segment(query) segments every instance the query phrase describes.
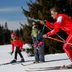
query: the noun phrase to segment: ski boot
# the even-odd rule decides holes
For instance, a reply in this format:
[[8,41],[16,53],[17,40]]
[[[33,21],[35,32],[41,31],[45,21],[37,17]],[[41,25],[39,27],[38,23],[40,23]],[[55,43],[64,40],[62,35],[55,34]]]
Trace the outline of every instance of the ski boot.
[[40,63],[38,62],[34,61],[36,62],[32,62],[35,64]]
[[25,61],[22,57],[21,62],[25,62]]
[[68,65],[67,64],[66,68],[71,69],[72,69],[72,63]]
[[40,61],[38,62],[40,63],[44,63],[46,61],[42,60]]
[[10,62],[11,63],[16,63],[16,59],[15,59]]
[[68,67],[64,65],[59,68],[61,69],[68,69]]

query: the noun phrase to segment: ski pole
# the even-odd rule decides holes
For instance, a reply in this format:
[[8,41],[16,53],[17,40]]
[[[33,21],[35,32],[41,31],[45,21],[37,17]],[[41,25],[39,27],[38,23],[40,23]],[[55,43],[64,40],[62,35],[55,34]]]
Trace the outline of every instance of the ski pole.
[[65,43],[65,41],[57,39],[58,38],[47,37],[47,38],[60,42]]
[[[64,43],[71,45],[72,45],[72,43],[66,42],[61,36],[56,33],[56,35],[62,40],[60,40],[56,38],[48,37],[49,38],[56,41]],[[52,29],[48,27],[49,30],[53,30]]]
[[[61,36],[56,33],[57,36],[65,42],[65,41]],[[52,29],[48,27],[49,30],[53,30]]]
[[65,43],[71,45],[72,45],[72,43],[67,42],[62,40],[56,39],[58,38],[47,37],[47,38],[60,42]]
[[[65,41],[61,36],[56,33],[56,34],[61,40],[55,38],[49,37],[48,38],[55,40],[59,42],[71,44],[72,46],[72,44]],[[45,28],[46,24],[46,20],[44,20],[44,28]],[[48,28],[49,30],[53,30],[49,27]],[[43,30],[44,30],[44,29],[43,29]]]

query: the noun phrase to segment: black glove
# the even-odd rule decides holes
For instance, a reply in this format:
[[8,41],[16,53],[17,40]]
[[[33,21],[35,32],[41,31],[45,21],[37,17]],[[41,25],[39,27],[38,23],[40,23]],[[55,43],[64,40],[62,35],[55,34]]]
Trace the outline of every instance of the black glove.
[[70,49],[72,49],[72,45],[71,44]]
[[11,56],[13,53],[14,52],[10,52]]

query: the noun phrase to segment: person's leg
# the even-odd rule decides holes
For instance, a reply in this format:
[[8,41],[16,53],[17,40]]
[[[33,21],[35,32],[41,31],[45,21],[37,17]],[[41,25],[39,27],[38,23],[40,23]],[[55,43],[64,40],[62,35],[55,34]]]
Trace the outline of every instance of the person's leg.
[[44,45],[40,46],[42,47],[39,47],[38,51],[39,49],[39,60],[40,62],[44,62],[45,61],[44,56]]
[[17,47],[15,51],[15,55],[14,59],[17,60],[17,56],[18,50]]
[[[66,43],[63,45],[63,49],[69,58],[71,62],[72,62],[72,49],[69,47],[72,45],[68,44],[68,43],[72,43],[72,35],[71,34],[67,37],[66,42],[69,42],[67,43]],[[72,63],[71,64],[64,66],[67,68],[72,68]]]
[[22,56],[21,49],[20,51],[18,46],[17,50],[18,48],[18,53],[21,58],[21,61],[24,61],[23,54]]
[[17,59],[17,47],[15,51],[15,56],[13,60],[12,59],[11,63],[15,63]]
[[63,49],[71,61],[72,61],[72,49],[69,47],[72,45],[68,44],[68,43],[72,43],[72,35],[71,34],[67,37],[66,42],[69,42],[67,43],[66,43],[63,45]]
[[21,52],[20,51],[18,52],[21,58],[23,58],[23,56]]
[[39,58],[38,49],[34,48],[34,52],[35,58],[35,62],[39,62]]

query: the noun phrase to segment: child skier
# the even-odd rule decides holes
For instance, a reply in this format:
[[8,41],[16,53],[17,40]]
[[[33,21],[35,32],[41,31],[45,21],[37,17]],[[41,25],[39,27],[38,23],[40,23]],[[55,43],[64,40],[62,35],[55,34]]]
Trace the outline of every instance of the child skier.
[[39,31],[37,26],[34,25],[32,28],[32,34],[31,34],[33,42],[34,50],[35,58],[35,62],[34,63],[42,62],[46,61],[44,59],[44,39],[42,37],[43,34],[41,34],[43,33]]
[[21,62],[24,62],[24,59],[21,53],[22,48],[23,44],[23,42],[17,37],[15,32],[11,33],[11,40],[10,41],[12,45],[12,52],[10,54],[12,55],[14,52],[14,45],[16,47],[14,60],[11,61],[11,63],[15,63],[17,60],[17,54],[19,54],[21,58]]

